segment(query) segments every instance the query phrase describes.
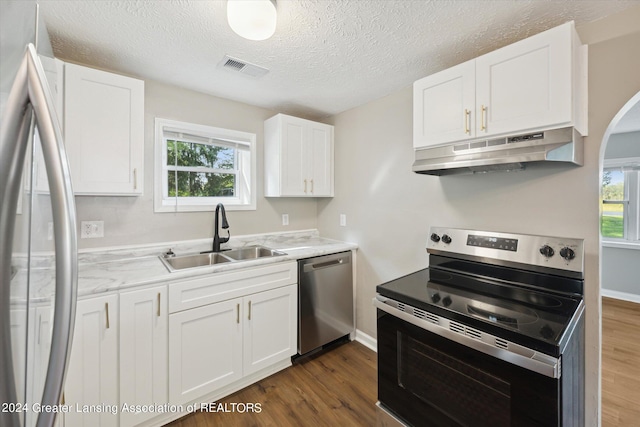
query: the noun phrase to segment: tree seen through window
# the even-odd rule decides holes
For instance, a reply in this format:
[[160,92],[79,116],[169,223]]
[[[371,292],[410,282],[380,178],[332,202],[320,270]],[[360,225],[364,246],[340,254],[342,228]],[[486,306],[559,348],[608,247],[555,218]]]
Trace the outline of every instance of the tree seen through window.
[[236,180],[237,176],[236,163],[236,149],[230,147],[173,140],[167,140],[167,155],[168,193],[170,197],[216,197],[234,197],[236,193]]

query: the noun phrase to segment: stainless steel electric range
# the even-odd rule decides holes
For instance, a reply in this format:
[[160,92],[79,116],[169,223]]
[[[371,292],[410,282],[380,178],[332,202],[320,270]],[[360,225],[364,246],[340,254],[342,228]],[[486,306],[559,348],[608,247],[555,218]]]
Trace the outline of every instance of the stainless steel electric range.
[[374,304],[377,308],[378,360],[378,404],[381,414],[405,425],[416,426],[522,427],[531,426],[582,426],[584,422],[584,328],[583,310],[584,260],[583,241],[579,239],[512,234],[436,227],[432,229],[427,245],[430,267],[378,286]]

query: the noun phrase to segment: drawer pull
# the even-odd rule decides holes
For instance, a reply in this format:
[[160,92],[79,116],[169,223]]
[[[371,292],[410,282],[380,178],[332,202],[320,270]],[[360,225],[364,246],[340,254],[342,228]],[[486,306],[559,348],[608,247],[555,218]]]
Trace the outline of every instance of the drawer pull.
[[239,313],[240,308],[240,304],[238,302],[237,307],[237,324],[241,323],[240,322],[240,311]]
[[161,315],[161,294],[162,293],[158,292],[157,297],[157,316],[160,317]]
[[252,305],[250,300],[248,303],[248,320],[251,320],[251,307]]

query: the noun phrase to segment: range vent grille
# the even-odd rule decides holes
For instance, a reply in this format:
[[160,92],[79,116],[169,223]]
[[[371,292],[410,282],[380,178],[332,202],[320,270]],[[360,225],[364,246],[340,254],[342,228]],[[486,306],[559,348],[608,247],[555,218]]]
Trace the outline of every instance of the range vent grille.
[[459,323],[452,321],[451,320],[449,327],[450,330],[454,332],[459,333],[464,335],[465,331],[465,326]]
[[499,348],[506,349],[508,349],[508,341],[507,341],[503,339],[495,337],[495,346]]
[[259,66],[243,60],[226,55],[219,64],[219,67],[230,71],[237,72],[256,78],[264,77],[269,71],[267,68]]
[[415,308],[414,309],[414,316],[427,321],[434,324],[439,324],[439,321],[438,316],[428,312]]

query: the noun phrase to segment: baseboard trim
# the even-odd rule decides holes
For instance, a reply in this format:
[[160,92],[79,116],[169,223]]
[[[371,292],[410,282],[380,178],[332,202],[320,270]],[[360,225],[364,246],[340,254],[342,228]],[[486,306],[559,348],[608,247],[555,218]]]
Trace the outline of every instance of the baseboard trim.
[[377,340],[371,336],[357,329],[356,332],[355,336],[355,340],[375,352],[377,352]]
[[603,289],[601,289],[601,296],[616,299],[637,303],[640,303],[640,295],[625,292]]

